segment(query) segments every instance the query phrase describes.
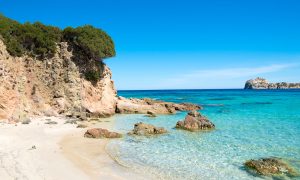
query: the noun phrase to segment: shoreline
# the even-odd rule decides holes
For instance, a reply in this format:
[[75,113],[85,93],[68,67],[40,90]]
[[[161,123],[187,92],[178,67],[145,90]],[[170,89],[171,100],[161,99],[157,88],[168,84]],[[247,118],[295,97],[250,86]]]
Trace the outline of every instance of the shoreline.
[[[299,167],[297,150],[299,146],[297,141],[289,141],[299,137],[299,131],[295,117],[297,110],[289,107],[299,107],[294,93],[287,94],[287,97],[282,97],[275,93],[270,96],[266,96],[259,93],[252,96],[235,95],[230,92],[221,96],[217,93],[207,98],[207,103],[218,101],[225,104],[228,109],[221,107],[206,108],[204,115],[214,120],[218,129],[215,133],[193,133],[176,130],[174,126],[178,120],[183,118],[186,112],[172,115],[160,115],[155,118],[151,118],[137,114],[126,115],[118,114],[109,118],[98,119],[102,122],[92,121],[81,121],[77,123],[88,123],[88,128],[78,129],[76,124],[63,124],[68,119],[61,117],[35,117],[30,124],[9,124],[0,121],[0,176],[4,179],[64,179],[68,178],[77,179],[145,179],[172,179],[179,177],[183,179],[194,179],[198,177],[218,179],[223,177],[227,179],[233,178],[250,179],[256,178],[244,168],[244,163],[249,160],[258,160],[262,158],[276,157],[293,161],[290,165],[294,166],[297,171]],[[129,132],[134,124],[140,121],[167,128],[171,135],[158,137],[154,139],[132,139],[128,135],[125,141],[119,143],[109,139],[96,139],[84,138],[83,134],[89,128],[99,127],[123,133]],[[269,111],[280,108],[284,114],[274,117]],[[48,119],[56,120],[59,124],[45,124]],[[193,99],[196,94],[190,94],[185,98]],[[287,117],[291,117],[283,123],[277,123]],[[254,136],[268,138],[268,140],[254,138]],[[235,109],[244,103],[243,109]],[[198,92],[201,96],[197,94],[201,101],[202,92]],[[34,144],[37,149],[30,149]],[[174,96],[180,99],[183,95]],[[264,131],[267,126],[270,131]],[[248,146],[255,143],[257,146]],[[249,114],[254,115],[249,119]],[[294,157],[288,157],[294,153]],[[255,110],[260,107],[260,111]],[[190,161],[193,157],[195,161]]]
[[[123,167],[113,160],[105,150],[105,146],[109,141],[109,139],[96,139],[84,138],[84,133],[87,128],[76,128],[77,124],[65,124],[66,119],[62,117],[34,117],[30,124],[16,124],[0,123],[0,177],[7,179],[66,179],[70,178],[75,179],[106,179],[110,180],[129,179],[143,179],[143,178]],[[111,130],[113,127],[113,117],[109,118],[101,119],[101,122],[88,122],[88,128],[99,127]],[[45,124],[48,118],[58,123],[56,124]]]

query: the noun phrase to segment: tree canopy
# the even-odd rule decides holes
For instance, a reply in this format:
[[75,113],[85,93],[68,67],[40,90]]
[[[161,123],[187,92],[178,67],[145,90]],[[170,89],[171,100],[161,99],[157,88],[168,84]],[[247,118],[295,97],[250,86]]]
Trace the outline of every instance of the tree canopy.
[[105,32],[100,29],[94,28],[93,26],[87,25],[85,26],[78,27],[76,28],[68,27],[63,30],[63,39],[70,43],[71,43],[77,46],[92,58],[101,58],[101,59],[115,56],[115,53],[114,44],[112,40]]
[[53,26],[45,25],[39,22],[31,23],[27,22],[23,24],[8,18],[0,14],[0,35],[1,35],[9,53],[13,56],[21,56],[27,54],[43,58],[49,56],[53,56],[56,50],[57,43],[65,41],[72,45],[78,47],[75,49],[83,52],[91,59],[103,59],[115,56],[114,44],[110,36],[105,32],[92,26],[88,25],[83,26],[75,28],[68,27],[63,30]]

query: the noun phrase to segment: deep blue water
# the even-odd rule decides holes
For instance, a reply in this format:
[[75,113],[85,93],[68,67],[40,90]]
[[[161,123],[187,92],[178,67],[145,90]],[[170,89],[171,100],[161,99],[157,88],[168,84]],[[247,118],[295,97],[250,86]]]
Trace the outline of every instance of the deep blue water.
[[[123,165],[135,171],[143,174],[154,179],[259,179],[265,177],[254,176],[250,174],[244,169],[243,164],[246,160],[257,158],[274,156],[283,158],[300,171],[300,90],[159,90],[155,91],[118,91],[119,96],[142,98],[146,97],[173,102],[188,102],[202,105],[205,108],[199,112],[208,117],[216,126],[216,130],[207,132],[190,132],[173,129],[178,120],[182,120],[185,116],[187,112],[180,112],[175,115],[161,115],[155,118],[150,118],[143,115],[121,115],[115,116],[115,130],[120,131],[125,133],[132,129],[135,123],[140,121],[167,128],[170,132],[166,135],[149,138],[127,136],[120,140],[115,140],[110,142],[107,147],[108,152],[114,157]],[[285,179],[289,177],[279,177]]]

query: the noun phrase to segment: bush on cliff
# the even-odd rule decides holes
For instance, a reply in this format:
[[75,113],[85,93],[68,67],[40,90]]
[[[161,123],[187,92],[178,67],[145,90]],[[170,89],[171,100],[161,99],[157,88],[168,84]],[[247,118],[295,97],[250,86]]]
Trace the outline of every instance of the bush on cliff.
[[26,53],[44,57],[48,55],[54,55],[56,48],[56,42],[60,42],[61,38],[61,32],[59,28],[50,26],[43,25],[42,23],[37,22],[32,24],[27,22],[28,23],[21,24],[17,22],[5,17],[2,15],[0,15],[0,33],[7,47],[9,53],[14,56],[20,56]]
[[60,41],[61,39],[61,32],[59,28],[50,26],[43,25],[42,23],[37,22],[33,24],[29,23],[26,23],[20,26],[22,28],[19,28],[19,33],[17,37],[18,38],[21,45],[24,49],[24,51],[30,52],[43,58],[49,55],[51,56],[55,53],[56,49],[56,43]]
[[90,25],[74,28],[69,27],[63,30],[63,31],[56,27],[45,25],[39,22],[33,23],[26,23],[22,24],[8,18],[0,14],[0,33],[9,53],[13,56],[21,56],[25,54],[36,56],[42,58],[49,56],[53,56],[55,52],[57,43],[64,41],[67,41],[68,43],[77,47],[76,50],[81,52],[77,53],[83,53],[89,59],[97,59],[97,60],[115,56],[114,44],[111,38],[105,32]]
[[21,56],[23,52],[23,51],[22,47],[17,38],[16,35],[20,25],[18,22],[12,20],[7,18],[0,14],[0,34],[2,37],[5,44],[6,44],[7,50],[11,55],[17,56]]
[[68,27],[63,30],[63,39],[68,42],[78,47],[90,58],[97,59],[102,59],[115,56],[115,53],[114,44],[111,38],[103,31],[92,26],[88,25],[76,28]]
[[100,79],[100,75],[99,71],[91,70],[86,72],[85,73],[85,78],[89,81],[93,83],[95,83]]

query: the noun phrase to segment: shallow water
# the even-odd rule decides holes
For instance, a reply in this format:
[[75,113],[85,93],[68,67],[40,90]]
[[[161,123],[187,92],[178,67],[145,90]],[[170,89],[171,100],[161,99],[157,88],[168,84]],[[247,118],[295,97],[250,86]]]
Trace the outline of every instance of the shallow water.
[[[173,129],[178,120],[182,120],[185,116],[187,112],[181,112],[174,115],[161,115],[155,118],[150,118],[143,115],[119,115],[115,116],[115,130],[126,133],[133,128],[134,123],[139,122],[144,122],[167,128],[169,132],[168,134],[150,138],[125,136],[125,138],[111,141],[107,147],[107,151],[121,164],[139,173],[141,173],[156,179],[260,179],[265,177],[254,176],[250,174],[244,169],[243,164],[246,160],[257,158],[274,156],[283,158],[299,170],[300,168],[300,90],[177,90],[170,91],[121,91],[117,93],[121,96],[128,97],[148,97],[166,101],[179,102],[189,102],[203,105],[204,109],[200,112],[208,117],[216,126],[216,130],[204,132],[190,132]],[[280,177],[283,179],[288,179],[288,177]]]

